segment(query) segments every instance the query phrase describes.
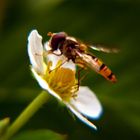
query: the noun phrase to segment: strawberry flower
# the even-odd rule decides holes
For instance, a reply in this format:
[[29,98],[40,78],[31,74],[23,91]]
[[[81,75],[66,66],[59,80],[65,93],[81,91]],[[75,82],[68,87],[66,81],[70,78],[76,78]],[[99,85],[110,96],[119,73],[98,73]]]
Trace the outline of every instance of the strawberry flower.
[[[31,66],[31,70],[35,78],[42,89],[45,90],[60,101],[64,103],[67,107],[73,113],[82,121],[89,126],[95,129],[97,129],[97,127],[91,122],[87,119],[87,117],[93,119],[95,119],[99,117],[102,111],[102,108],[100,103],[93,91],[91,91],[88,87],[84,86],[80,86],[78,89],[77,83],[78,81],[75,76],[76,74],[76,69],[75,65],[72,61],[66,62],[64,65],[63,62],[66,56],[60,55],[62,56],[57,56],[54,54],[47,54],[46,56],[47,51],[51,49],[48,42],[43,45],[42,42],[42,37],[38,34],[37,30],[33,30],[29,35],[28,40],[28,52],[30,60]],[[54,53],[60,53],[59,50]]]

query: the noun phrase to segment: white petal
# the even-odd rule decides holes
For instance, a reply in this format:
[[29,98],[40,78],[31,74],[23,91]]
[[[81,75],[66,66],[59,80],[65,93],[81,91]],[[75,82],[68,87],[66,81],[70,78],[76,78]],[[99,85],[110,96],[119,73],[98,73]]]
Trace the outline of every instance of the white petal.
[[97,127],[87,119],[77,110],[75,108],[74,109],[72,105],[71,107],[71,105],[67,103],[66,105],[78,118],[86,124],[92,128],[96,130],[97,130]]
[[77,110],[85,116],[92,118],[97,118],[101,115],[102,111],[102,107],[99,101],[94,93],[87,87],[80,86],[79,88],[78,95],[76,98],[72,98],[70,102],[71,105]]
[[50,48],[49,43],[47,40],[44,45],[44,49],[47,51],[51,50],[51,46]]
[[44,74],[45,70],[45,66],[43,60],[43,52],[42,37],[38,34],[37,30],[33,30],[29,35],[28,40],[28,52],[30,60],[31,63],[33,68],[39,73]]
[[[49,54],[47,57],[47,62],[48,60],[53,62],[53,64],[51,68],[52,69],[54,69],[55,68],[58,61],[61,60],[62,60],[63,63],[66,59],[67,60],[67,58],[63,55],[59,56],[55,55],[56,54],[61,54],[60,50],[59,49],[53,52],[56,53],[54,54]],[[70,61],[66,61],[62,66],[62,67],[67,68],[69,68],[73,70],[76,70],[76,66],[70,59]],[[49,47],[48,42],[46,42],[44,46],[44,48],[47,50],[45,51],[51,50],[50,45]]]
[[45,90],[46,90],[52,95],[59,100],[62,100],[60,96],[51,89],[50,88],[48,84],[33,68],[31,70],[35,78],[38,82],[41,87]]
[[[76,69],[76,65],[71,61],[73,60],[70,60],[66,62],[63,66],[64,68],[68,68],[75,71]],[[63,61],[63,58],[62,59]]]

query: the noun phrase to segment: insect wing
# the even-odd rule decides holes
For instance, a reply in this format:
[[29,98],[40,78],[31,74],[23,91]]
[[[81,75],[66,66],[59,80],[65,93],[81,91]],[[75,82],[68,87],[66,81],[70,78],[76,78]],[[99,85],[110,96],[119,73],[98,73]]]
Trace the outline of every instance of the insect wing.
[[96,62],[96,57],[93,56],[85,53],[81,53],[77,51],[76,52],[77,54],[84,64],[88,67],[97,72],[99,72],[100,68],[99,64]]
[[102,46],[104,45],[96,44],[98,45],[93,45],[89,46],[90,48],[97,51],[101,51],[107,53],[118,53],[119,50],[115,48],[109,48]]
[[85,65],[101,75],[108,80],[114,83],[115,82],[117,81],[115,76],[109,68],[100,60],[96,57],[89,54],[83,53],[79,53],[77,50],[77,53],[81,60],[83,61]]

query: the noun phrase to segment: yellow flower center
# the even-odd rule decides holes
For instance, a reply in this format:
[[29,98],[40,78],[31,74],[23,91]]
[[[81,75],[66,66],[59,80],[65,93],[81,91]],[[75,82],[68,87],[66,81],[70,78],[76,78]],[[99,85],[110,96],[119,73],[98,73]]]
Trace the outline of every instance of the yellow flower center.
[[77,81],[75,75],[75,71],[72,70],[68,68],[61,67],[62,62],[60,59],[57,64],[55,69],[51,70],[50,69],[51,65],[52,67],[52,63],[50,62],[48,62],[46,73],[45,77],[44,77],[51,89],[55,91],[64,101],[69,101],[71,97],[75,97],[77,94],[78,86]]

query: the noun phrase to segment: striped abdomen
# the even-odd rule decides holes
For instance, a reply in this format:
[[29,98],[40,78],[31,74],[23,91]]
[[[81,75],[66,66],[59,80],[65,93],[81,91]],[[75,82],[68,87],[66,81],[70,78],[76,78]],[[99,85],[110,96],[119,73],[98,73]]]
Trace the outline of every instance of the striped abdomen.
[[117,80],[115,76],[109,68],[100,60],[95,56],[89,54],[79,53],[78,54],[79,56],[86,65],[87,66],[95,71],[104,77],[108,80],[112,82],[116,82]]
[[96,62],[99,67],[98,73],[100,74],[108,80],[112,82],[116,82],[117,80],[115,76],[111,70],[104,64],[101,60],[94,56],[92,56],[93,60]]

